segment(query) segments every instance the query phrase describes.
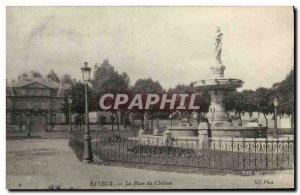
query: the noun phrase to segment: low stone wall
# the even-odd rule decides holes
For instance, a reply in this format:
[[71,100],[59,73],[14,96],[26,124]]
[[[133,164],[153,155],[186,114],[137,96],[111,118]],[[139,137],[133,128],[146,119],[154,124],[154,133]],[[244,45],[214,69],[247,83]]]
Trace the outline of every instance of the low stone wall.
[[[69,129],[69,125],[48,125],[47,128],[48,131],[68,131]],[[90,130],[110,130],[112,129],[111,125],[104,125],[94,124],[90,124],[89,126]],[[80,130],[80,126],[72,125],[72,129],[75,130]],[[127,130],[128,128],[126,129],[123,125],[119,125],[119,130],[124,131],[122,130]],[[117,125],[114,125],[114,129],[116,132],[117,128]],[[84,128],[84,127],[85,126],[81,127]]]

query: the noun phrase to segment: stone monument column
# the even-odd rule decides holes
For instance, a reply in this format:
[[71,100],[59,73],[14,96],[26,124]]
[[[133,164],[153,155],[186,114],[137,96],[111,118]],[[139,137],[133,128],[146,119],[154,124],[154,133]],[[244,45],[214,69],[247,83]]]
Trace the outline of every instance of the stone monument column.
[[225,91],[226,90],[209,90],[209,93],[211,97],[211,104],[209,110],[209,111],[211,115],[212,121],[227,121],[228,119],[227,115],[225,111],[224,99]]
[[[228,122],[228,117],[225,111],[224,98],[224,97],[226,90],[217,87],[214,89],[209,90],[209,93],[211,97],[211,104],[209,108],[209,112],[211,120],[211,124],[214,126],[231,126],[231,122]],[[225,66],[222,63],[221,55],[222,51],[222,39],[223,33],[221,32],[219,27],[218,27],[216,32],[215,39],[215,64],[211,68],[212,73],[211,71],[212,80],[214,80],[215,86],[219,85],[221,81],[224,77]]]

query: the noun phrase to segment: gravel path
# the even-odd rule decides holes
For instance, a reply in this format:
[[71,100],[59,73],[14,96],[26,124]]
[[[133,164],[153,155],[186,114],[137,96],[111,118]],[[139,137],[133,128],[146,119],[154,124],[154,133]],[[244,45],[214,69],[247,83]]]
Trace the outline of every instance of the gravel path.
[[185,189],[189,188],[194,189],[229,188],[242,188],[246,189],[253,188],[294,188],[294,170],[280,171],[271,174],[246,176],[232,175],[208,175],[170,172],[162,172],[151,170],[129,168],[108,166],[102,166],[91,164],[83,164],[76,158],[74,152],[69,148],[67,140],[59,139],[29,139],[27,140],[7,140],[7,189],[55,189],[59,188],[64,189],[68,189],[72,188],[79,189],[170,189],[181,188]]

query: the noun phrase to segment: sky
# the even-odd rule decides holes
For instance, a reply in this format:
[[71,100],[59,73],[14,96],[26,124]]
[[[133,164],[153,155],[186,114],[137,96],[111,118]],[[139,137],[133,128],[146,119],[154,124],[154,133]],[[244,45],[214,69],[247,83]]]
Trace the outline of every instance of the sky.
[[32,70],[38,71],[45,75],[52,69],[59,75],[67,73],[77,80],[81,79],[80,66],[81,68],[86,60],[92,68],[96,64],[100,64],[107,57],[118,72],[127,72],[133,85],[136,80],[150,77],[154,80],[158,80],[164,88],[174,87],[178,84],[189,84],[194,81],[205,79],[210,76],[210,68],[214,63],[214,39],[216,28],[220,27],[223,34],[222,62],[226,67],[225,74],[226,78],[242,79],[245,83],[242,89],[255,89],[259,87],[271,87],[273,83],[283,80],[290,71],[294,65],[294,30],[293,11],[292,7],[7,7],[6,20],[6,74],[8,81],[16,77],[20,73]]

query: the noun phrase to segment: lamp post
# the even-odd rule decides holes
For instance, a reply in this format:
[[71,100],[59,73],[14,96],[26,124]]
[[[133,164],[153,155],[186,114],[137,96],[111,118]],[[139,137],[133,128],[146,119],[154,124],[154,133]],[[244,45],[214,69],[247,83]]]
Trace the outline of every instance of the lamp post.
[[173,118],[172,112],[169,116],[169,118],[171,122],[171,126],[172,126],[172,122]]
[[84,134],[84,147],[83,162],[85,163],[89,163],[93,161],[93,159],[91,147],[91,138],[89,126],[89,120],[88,101],[87,93],[88,87],[88,81],[90,80],[90,76],[91,68],[89,67],[87,62],[84,62],[84,66],[81,68],[82,76],[83,74],[83,79],[85,83],[85,124],[86,126]]
[[274,102],[274,127],[276,130],[276,134],[278,134],[277,129],[277,111],[278,101],[276,97],[275,98],[273,104]]
[[71,105],[73,101],[72,100],[71,96],[69,96],[68,99],[69,113],[69,143],[71,143],[71,139],[72,127],[71,112]]

